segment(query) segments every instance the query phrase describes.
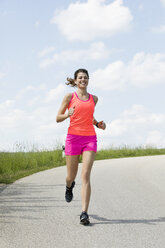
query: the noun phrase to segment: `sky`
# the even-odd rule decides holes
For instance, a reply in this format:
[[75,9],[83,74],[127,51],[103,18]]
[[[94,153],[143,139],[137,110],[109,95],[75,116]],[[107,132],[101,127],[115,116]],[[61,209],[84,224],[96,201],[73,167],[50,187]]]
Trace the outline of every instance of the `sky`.
[[127,146],[132,147],[150,147],[165,148],[165,44],[165,0],[78,0],[35,0],[22,1],[18,0],[0,0],[0,151],[11,151],[37,149],[53,149],[64,144],[70,119],[60,123],[56,123],[57,112],[65,95],[69,92],[73,92],[77,89],[69,87],[65,83],[67,77],[73,77],[75,71],[80,68],[87,69],[90,77],[89,81],[88,92],[99,97],[94,116],[99,121],[104,120],[107,126],[105,131],[96,128],[98,139],[98,148],[103,149]]

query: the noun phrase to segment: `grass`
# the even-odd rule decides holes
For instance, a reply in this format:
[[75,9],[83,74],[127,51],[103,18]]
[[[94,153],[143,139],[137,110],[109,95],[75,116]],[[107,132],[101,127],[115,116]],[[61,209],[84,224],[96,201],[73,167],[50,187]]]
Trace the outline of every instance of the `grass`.
[[145,148],[140,147],[134,148],[123,147],[121,148],[114,148],[106,150],[101,150],[97,152],[95,160],[99,160],[109,159],[116,158],[132,157],[145,156],[164,155],[165,155],[165,149],[149,148],[151,147]]
[[30,175],[39,171],[40,171],[56,167],[61,166],[65,164],[65,160],[62,156],[62,151],[59,149],[52,151],[25,152],[17,152],[13,153],[9,152],[0,152],[0,183],[11,183],[15,181],[20,178]]
[[[0,152],[0,183],[4,183],[6,184],[11,183],[15,181],[20,178],[27,176],[40,171],[65,165],[65,159],[62,155],[62,149],[57,149],[52,151],[31,151],[27,152],[23,151],[11,152]],[[144,156],[161,155],[165,154],[165,149],[147,148],[133,148],[124,147],[115,149],[114,148],[103,150],[98,151],[96,155],[96,160],[99,160],[117,158],[129,157]]]

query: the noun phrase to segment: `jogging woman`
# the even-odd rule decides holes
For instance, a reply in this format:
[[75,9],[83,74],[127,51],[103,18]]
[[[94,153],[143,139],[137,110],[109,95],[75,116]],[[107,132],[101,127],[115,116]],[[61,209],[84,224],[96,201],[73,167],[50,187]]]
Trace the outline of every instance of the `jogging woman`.
[[[98,128],[105,130],[106,125],[103,121],[97,122],[93,115],[95,106],[97,104],[98,100],[97,96],[92,95],[87,92],[87,88],[89,79],[89,75],[87,70],[83,69],[78,69],[74,74],[74,79],[67,78],[68,83],[66,84],[77,88],[77,90],[73,93],[68,93],[64,98],[61,105],[56,118],[56,122],[61,122],[70,117],[70,123],[66,139],[65,148],[66,162],[67,168],[66,185],[65,198],[67,202],[71,202],[73,197],[73,193],[72,191],[75,185],[75,180],[77,173],[78,169],[79,157],[82,153],[82,171],[81,175],[82,183],[81,197],[82,201],[82,211],[80,217],[80,224],[87,225],[90,223],[88,213],[88,209],[90,198],[91,193],[90,176],[92,167],[97,149],[97,139],[95,130],[94,125]],[[66,112],[67,108],[69,110]]]

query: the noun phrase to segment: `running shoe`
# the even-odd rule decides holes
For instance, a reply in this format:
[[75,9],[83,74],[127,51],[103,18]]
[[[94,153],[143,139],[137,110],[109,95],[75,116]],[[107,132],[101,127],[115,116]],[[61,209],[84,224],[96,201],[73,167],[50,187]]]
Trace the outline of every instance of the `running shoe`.
[[87,213],[86,212],[82,212],[80,216],[80,224],[85,225],[86,225],[90,224],[89,217]]
[[71,187],[67,187],[66,185],[65,199],[67,202],[71,202],[73,198],[73,192],[72,191],[75,185],[75,181],[73,181]]

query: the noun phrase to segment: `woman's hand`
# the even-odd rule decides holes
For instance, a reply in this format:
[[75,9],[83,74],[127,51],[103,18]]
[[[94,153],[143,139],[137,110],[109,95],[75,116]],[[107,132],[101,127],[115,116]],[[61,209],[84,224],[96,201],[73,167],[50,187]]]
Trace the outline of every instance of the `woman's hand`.
[[75,110],[75,105],[74,107],[69,109],[67,115],[68,113],[68,117],[69,117],[73,115]]
[[97,125],[98,127],[99,128],[105,130],[106,128],[106,123],[105,125],[104,121],[100,121],[100,123],[99,121]]

